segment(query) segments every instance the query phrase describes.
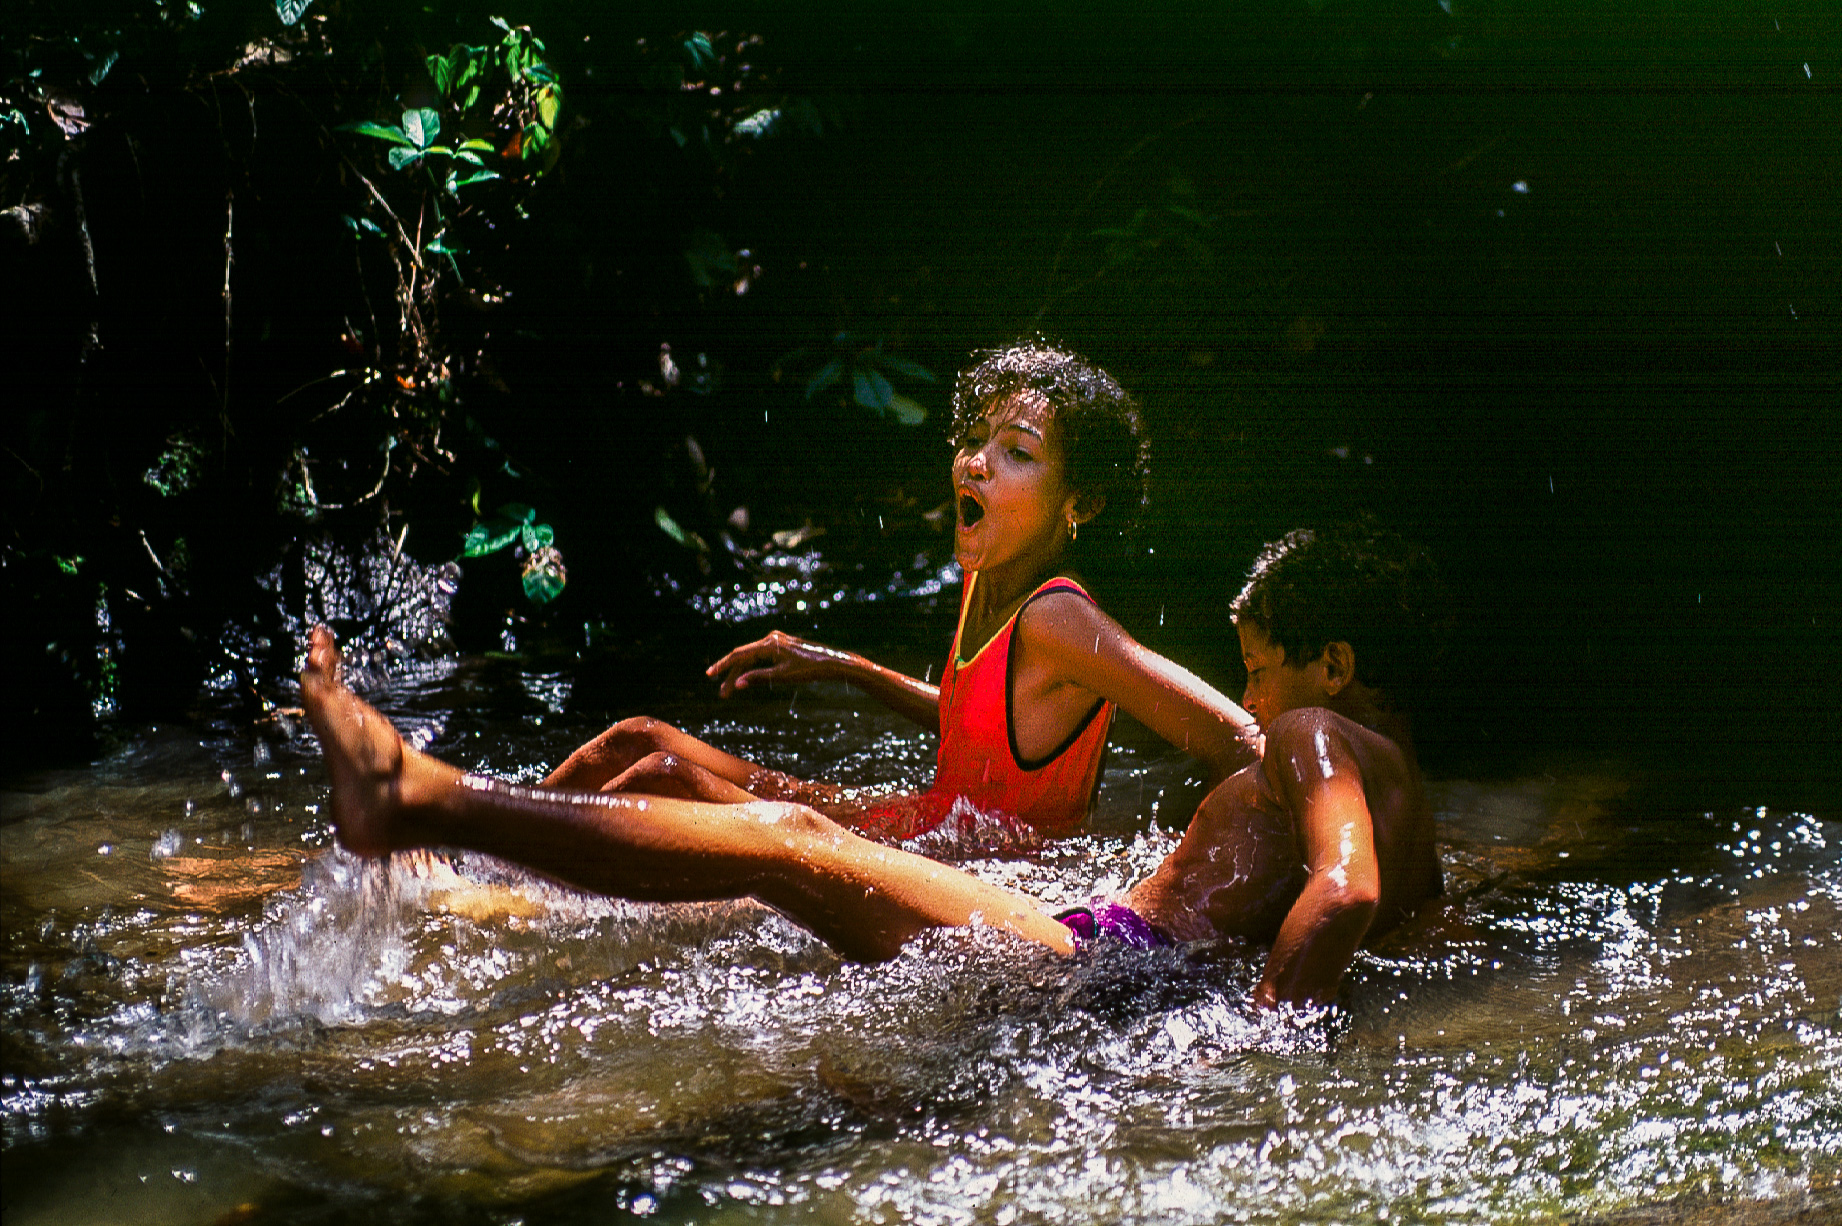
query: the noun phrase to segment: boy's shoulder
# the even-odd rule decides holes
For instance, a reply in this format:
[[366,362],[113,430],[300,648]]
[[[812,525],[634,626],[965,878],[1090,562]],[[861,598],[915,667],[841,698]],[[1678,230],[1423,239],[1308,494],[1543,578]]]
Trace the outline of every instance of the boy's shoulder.
[[1270,744],[1274,739],[1287,740],[1302,736],[1315,737],[1320,734],[1353,740],[1371,738],[1389,744],[1394,743],[1380,733],[1326,707],[1314,706],[1293,708],[1282,713],[1264,728]]
[[1399,771],[1410,765],[1402,745],[1382,733],[1324,707],[1305,707],[1285,711],[1263,730],[1266,739],[1262,762],[1269,775],[1283,762],[1327,770],[1331,756],[1352,757],[1365,778],[1375,769]]

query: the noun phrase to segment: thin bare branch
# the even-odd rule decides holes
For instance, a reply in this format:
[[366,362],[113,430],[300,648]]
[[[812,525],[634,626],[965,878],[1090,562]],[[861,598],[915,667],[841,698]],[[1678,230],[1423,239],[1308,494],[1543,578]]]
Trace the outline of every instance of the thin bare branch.
[[234,261],[234,188],[226,188],[226,225],[223,242],[224,248],[223,300],[224,304],[224,373],[220,391],[220,422],[226,438],[232,431],[229,416],[233,330],[232,272]]

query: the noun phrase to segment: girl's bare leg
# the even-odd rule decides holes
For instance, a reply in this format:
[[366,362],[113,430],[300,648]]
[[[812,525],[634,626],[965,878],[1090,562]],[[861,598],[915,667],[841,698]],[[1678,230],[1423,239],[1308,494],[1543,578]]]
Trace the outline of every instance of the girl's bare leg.
[[748,803],[761,798],[702,767],[664,752],[655,752],[641,759],[628,769],[607,782],[598,790],[611,793],[628,793],[721,803]]
[[578,791],[599,791],[647,757],[660,752],[694,764],[737,786],[745,787],[749,778],[762,769],[754,764],[721,751],[663,721],[643,716],[620,721],[577,749],[542,781],[542,787]]
[[454,846],[491,854],[584,889],[637,901],[697,901],[751,896],[773,906],[849,957],[870,961],[893,957],[903,943],[925,929],[983,923],[1067,953],[1073,949],[1071,932],[1025,899],[945,865],[860,838],[808,809],[774,801],[728,804],[626,794],[583,794],[514,786],[465,774],[406,745],[389,722],[345,687],[338,677],[339,657],[331,632],[317,628],[302,681],[304,704],[322,745],[331,782],[331,816],[342,843],[358,854],[377,855],[414,847]]
[[[802,780],[731,755],[663,721],[647,717],[633,717],[617,723],[574,752],[539,784],[545,788],[572,791],[617,791],[717,800],[735,799],[727,794],[687,794],[675,769],[686,765],[746,793],[751,798],[797,801],[826,810],[845,801],[837,785]],[[651,760],[656,763],[669,759],[674,768],[663,776],[641,765]]]

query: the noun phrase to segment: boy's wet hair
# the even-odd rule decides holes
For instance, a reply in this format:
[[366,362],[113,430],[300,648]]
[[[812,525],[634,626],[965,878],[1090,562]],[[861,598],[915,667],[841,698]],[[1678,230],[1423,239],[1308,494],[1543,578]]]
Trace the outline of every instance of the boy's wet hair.
[[1300,667],[1318,658],[1331,641],[1351,644],[1357,679],[1383,692],[1393,706],[1415,709],[1435,681],[1449,625],[1444,590],[1430,555],[1422,548],[1368,518],[1316,530],[1298,529],[1263,547],[1230,611],[1236,623],[1250,622],[1285,652],[1285,665]]
[[[1103,496],[1107,502],[1093,529],[1125,533],[1145,505],[1149,470],[1149,444],[1138,403],[1106,371],[1075,353],[1038,338],[981,354],[979,362],[957,375],[953,395],[952,441],[956,444],[989,409],[1019,393],[1036,393],[1049,404],[1062,443],[1068,487],[1087,497]],[[1083,541],[1090,529],[1083,524]]]

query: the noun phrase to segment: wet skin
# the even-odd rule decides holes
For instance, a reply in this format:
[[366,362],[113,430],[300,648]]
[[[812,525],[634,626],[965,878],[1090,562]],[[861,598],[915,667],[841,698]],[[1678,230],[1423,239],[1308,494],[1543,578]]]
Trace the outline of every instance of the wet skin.
[[1181,940],[1220,934],[1274,942],[1256,1001],[1330,1001],[1356,948],[1409,918],[1442,890],[1430,815],[1406,720],[1356,677],[1350,645],[1331,643],[1317,660],[1294,666],[1256,625],[1237,626],[1249,675],[1245,701],[1267,730],[1262,760],[1227,779],[1206,797],[1179,847],[1127,897],[1130,905],[1155,925]]
[[1104,509],[1104,501],[1081,500],[1065,481],[1065,454],[1049,404],[1037,397],[1017,396],[996,405],[968,428],[959,440],[952,471],[956,510],[954,555],[963,572],[979,572],[985,590],[968,611],[966,635],[969,644],[981,644],[995,634],[1019,602],[1049,573],[1065,552],[1075,527]]
[[[1028,899],[926,858],[866,841],[807,807],[775,802],[719,803],[661,797],[523,788],[467,775],[406,745],[387,720],[344,687],[332,634],[318,627],[302,679],[304,704],[322,745],[331,782],[331,817],[342,844],[363,855],[443,845],[485,852],[578,887],[635,901],[693,901],[753,897],[783,912],[849,958],[882,961],[926,928],[988,925],[1066,954],[1074,948],[1069,931]],[[1366,935],[1392,926],[1440,890],[1431,823],[1409,746],[1330,707],[1387,721],[1375,695],[1332,660],[1312,688],[1326,705],[1278,711],[1268,735],[1265,760],[1221,783],[1204,803],[1179,847],[1127,900],[1144,918],[1179,940],[1224,934],[1274,940],[1255,1003],[1321,1003],[1332,999],[1352,954]]]
[[925,929],[984,924],[1062,952],[1073,951],[1070,931],[1022,897],[929,859],[865,840],[809,809],[785,803],[722,804],[672,798],[525,788],[467,775],[406,745],[386,718],[352,694],[339,677],[340,660],[332,635],[323,627],[315,629],[302,679],[303,703],[321,744],[331,784],[330,816],[342,845],[363,856],[442,845],[484,852],[582,889],[636,901],[702,901],[752,897],[778,909],[848,957],[869,962],[893,957],[906,941]]
[[[1090,600],[1058,591],[1031,603],[1019,618],[1012,642],[1009,709],[1018,753],[1027,761],[1042,758],[1067,741],[1101,699],[1111,700],[1176,746],[1202,761],[1211,780],[1220,780],[1255,757],[1253,720],[1236,704],[1182,668],[1141,646]],[[953,464],[957,510],[955,557],[972,581],[961,639],[961,656],[968,659],[1005,624],[1034,588],[1062,568],[1073,524],[1085,523],[1104,510],[1104,499],[1086,499],[1067,485],[1063,448],[1053,413],[1042,398],[1025,395],[998,402],[962,436]],[[728,754],[658,720],[625,720],[577,750],[542,783],[551,788],[634,792],[716,801],[756,798],[795,801],[847,821],[861,805],[835,784],[800,779]],[[707,669],[725,697],[753,687],[843,680],[925,727],[939,731],[938,688],[855,655],[776,631],[725,656]]]

